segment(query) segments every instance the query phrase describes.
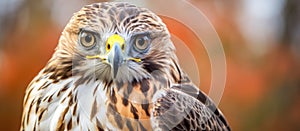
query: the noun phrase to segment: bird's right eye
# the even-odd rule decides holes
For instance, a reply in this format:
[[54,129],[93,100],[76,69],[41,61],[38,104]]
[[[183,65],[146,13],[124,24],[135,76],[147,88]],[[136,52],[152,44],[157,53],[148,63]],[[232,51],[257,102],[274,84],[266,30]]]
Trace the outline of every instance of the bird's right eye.
[[93,33],[87,32],[81,32],[79,40],[81,44],[82,45],[87,48],[89,48],[93,47],[96,43],[96,39]]

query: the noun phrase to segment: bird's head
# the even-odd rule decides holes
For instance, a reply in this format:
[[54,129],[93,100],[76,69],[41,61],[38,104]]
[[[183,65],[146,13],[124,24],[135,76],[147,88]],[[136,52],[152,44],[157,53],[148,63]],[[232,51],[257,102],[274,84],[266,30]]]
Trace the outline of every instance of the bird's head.
[[165,25],[159,17],[147,9],[138,7],[124,3],[95,3],[97,4],[88,5],[82,8],[79,12],[75,13],[62,33],[58,46],[52,60],[57,62],[55,66],[65,66],[62,64],[71,63],[65,61],[72,61],[72,72],[84,76],[94,76],[98,79],[108,81],[114,80],[123,82],[143,79],[151,77],[151,73],[156,71],[168,73],[173,63],[177,61],[174,53],[175,49],[170,39],[170,35]]

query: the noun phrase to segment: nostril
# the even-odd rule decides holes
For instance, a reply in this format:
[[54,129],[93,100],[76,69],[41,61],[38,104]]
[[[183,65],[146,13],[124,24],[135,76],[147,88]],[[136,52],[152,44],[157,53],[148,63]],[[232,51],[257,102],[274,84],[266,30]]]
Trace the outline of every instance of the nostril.
[[107,44],[107,48],[109,51],[111,47],[110,44]]
[[124,43],[121,47],[121,48],[123,51],[125,47]]

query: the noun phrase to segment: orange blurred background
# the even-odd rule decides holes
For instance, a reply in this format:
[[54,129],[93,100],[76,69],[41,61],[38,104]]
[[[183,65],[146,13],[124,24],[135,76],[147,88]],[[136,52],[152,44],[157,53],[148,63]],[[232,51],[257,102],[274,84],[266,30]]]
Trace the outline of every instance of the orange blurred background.
[[[241,131],[266,130],[300,130],[300,42],[300,1],[294,0],[229,0],[225,2],[218,0],[188,0],[195,6],[203,12],[212,23],[220,37],[225,51],[227,67],[227,72],[226,87],[221,101],[219,105],[229,122],[233,130]],[[56,46],[61,32],[73,13],[77,11],[84,5],[94,1],[81,1],[77,0],[71,1],[55,0],[51,1],[43,0],[4,0],[0,2],[0,130],[6,131],[19,129],[22,110],[22,103],[26,87],[33,78],[45,65],[50,58]],[[200,88],[208,94],[210,83],[210,64],[203,47],[197,47],[199,51],[198,57],[200,60],[198,67],[201,76],[200,81]],[[191,36],[179,25],[167,19],[164,19],[171,32],[178,35],[184,40],[190,40]],[[188,47],[194,49],[192,42]],[[182,64],[185,60],[180,60]]]

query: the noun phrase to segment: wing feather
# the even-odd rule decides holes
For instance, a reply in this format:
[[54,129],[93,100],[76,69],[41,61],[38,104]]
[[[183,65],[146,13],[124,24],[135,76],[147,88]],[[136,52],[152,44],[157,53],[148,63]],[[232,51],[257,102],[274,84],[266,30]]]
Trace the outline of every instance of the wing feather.
[[220,130],[229,131],[230,129],[223,115],[219,109],[217,109],[213,102],[201,91],[196,87],[192,85],[188,84],[179,84],[175,85],[168,89],[166,89],[166,94],[162,97],[158,99],[154,105],[153,117],[152,124],[154,129],[169,130]]

